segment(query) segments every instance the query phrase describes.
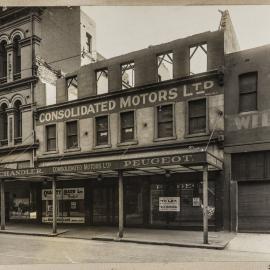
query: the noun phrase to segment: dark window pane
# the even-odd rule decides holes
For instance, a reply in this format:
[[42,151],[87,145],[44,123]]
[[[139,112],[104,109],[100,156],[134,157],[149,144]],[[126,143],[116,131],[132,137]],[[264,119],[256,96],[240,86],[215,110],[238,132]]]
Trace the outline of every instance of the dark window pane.
[[127,112],[123,113],[120,114],[121,120],[121,142],[129,141],[134,139],[134,113],[132,110],[131,112]]
[[257,73],[247,73],[249,74],[244,74],[239,76],[239,87],[240,93],[255,92],[257,91]]
[[55,151],[56,149],[56,125],[51,125],[46,127],[47,131],[47,151]]
[[78,147],[78,143],[77,126],[77,121],[72,121],[74,122],[68,122],[67,125],[67,147],[68,149],[73,148],[74,148]]
[[166,123],[159,123],[158,128],[158,136],[159,138],[172,137],[173,135],[173,124],[172,122],[168,122]]
[[190,134],[201,133],[205,133],[206,131],[206,99],[199,99],[201,100],[190,101],[189,104],[189,132]]
[[108,144],[108,116],[101,116],[96,118],[96,144],[99,145],[104,145]]
[[241,94],[240,97],[239,104],[239,108],[240,112],[252,111],[257,109],[257,96],[256,92],[252,92],[254,93]]
[[173,136],[173,106],[171,105],[165,105],[163,106],[158,106],[157,109],[157,117],[158,125],[157,124],[158,133],[157,131],[158,138],[171,137]]

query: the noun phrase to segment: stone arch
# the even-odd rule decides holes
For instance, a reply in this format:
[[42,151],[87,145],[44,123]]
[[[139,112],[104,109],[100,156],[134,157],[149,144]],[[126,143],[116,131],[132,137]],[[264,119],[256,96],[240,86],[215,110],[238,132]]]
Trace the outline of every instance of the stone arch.
[[11,107],[14,108],[14,105],[17,100],[19,100],[23,106],[24,105],[26,104],[26,98],[19,94],[15,94],[11,99]]
[[9,37],[5,34],[4,34],[0,36],[0,44],[2,41],[6,41],[8,45],[10,42]]
[[0,107],[4,104],[6,104],[9,109],[10,107],[10,101],[6,98],[0,98]]
[[17,36],[21,37],[20,38],[20,39],[24,39],[24,35],[23,31],[19,30],[20,29],[15,29],[10,35],[10,41],[13,42],[14,38]]

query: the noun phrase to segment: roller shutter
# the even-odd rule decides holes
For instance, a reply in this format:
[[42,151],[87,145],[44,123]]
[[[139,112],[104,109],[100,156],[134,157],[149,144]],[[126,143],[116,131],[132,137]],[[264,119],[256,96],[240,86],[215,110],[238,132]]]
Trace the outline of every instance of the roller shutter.
[[239,183],[238,190],[238,231],[270,232],[270,183],[264,182],[247,182],[243,183]]

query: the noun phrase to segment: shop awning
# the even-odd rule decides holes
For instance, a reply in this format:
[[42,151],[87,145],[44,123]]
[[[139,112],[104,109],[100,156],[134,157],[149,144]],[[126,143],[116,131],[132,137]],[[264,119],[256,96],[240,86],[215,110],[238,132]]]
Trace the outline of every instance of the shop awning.
[[69,180],[95,178],[100,176],[105,177],[118,177],[118,171],[122,170],[124,176],[137,176],[163,174],[168,173],[172,174],[176,173],[193,172],[202,172],[205,165],[207,165],[209,171],[223,170],[223,161],[207,151],[200,151],[198,152],[193,152],[165,155],[150,156],[128,159],[128,155],[124,155],[117,159],[107,160],[99,162],[78,163],[74,164],[50,166],[46,167],[39,167],[19,169],[7,169],[0,171],[0,179],[4,179],[10,181],[18,180],[27,181],[42,181],[46,179],[50,180],[54,177],[57,177],[57,180]]

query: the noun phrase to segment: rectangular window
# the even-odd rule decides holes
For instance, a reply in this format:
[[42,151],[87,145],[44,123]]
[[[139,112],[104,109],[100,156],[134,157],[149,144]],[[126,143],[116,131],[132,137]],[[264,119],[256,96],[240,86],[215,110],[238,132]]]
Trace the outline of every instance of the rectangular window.
[[173,106],[171,103],[170,105],[166,105],[160,106],[157,107],[157,137],[160,138],[173,137]]
[[77,121],[66,122],[66,143],[67,149],[71,149],[79,147],[78,146],[78,126]]
[[239,78],[239,112],[241,112],[252,111],[257,110],[257,72],[251,72],[253,73],[248,73],[240,75]]
[[121,134],[121,142],[126,142],[134,140],[134,111],[129,111],[131,112],[124,112],[120,114],[120,118]]
[[173,78],[173,53],[171,52],[169,53],[157,55],[157,65],[158,77],[158,81],[162,81],[169,80]]
[[129,63],[121,65],[122,77],[122,89],[124,89],[133,88],[135,85],[135,66],[134,62],[129,62]]
[[206,43],[204,44],[199,44],[195,46],[190,47],[190,75],[201,73],[207,71],[207,45]]
[[67,93],[68,101],[74,100],[78,99],[78,83],[77,76],[73,76],[75,77],[71,77],[66,79],[67,89]]
[[87,47],[87,51],[88,53],[92,53],[92,37],[87,31],[86,35],[86,39],[87,39],[86,43]]
[[54,124],[52,125],[46,126],[46,130],[47,146],[47,151],[55,151],[56,149],[56,125]]
[[96,117],[95,122],[96,120],[96,145],[107,145],[108,143],[108,116],[99,116],[101,117]]
[[188,112],[189,114],[189,134],[204,133],[206,132],[206,99],[200,99],[198,100],[190,101],[189,104]]
[[101,69],[103,70],[96,71],[96,77],[97,91],[97,95],[108,93],[108,69]]

